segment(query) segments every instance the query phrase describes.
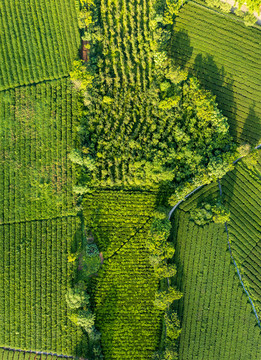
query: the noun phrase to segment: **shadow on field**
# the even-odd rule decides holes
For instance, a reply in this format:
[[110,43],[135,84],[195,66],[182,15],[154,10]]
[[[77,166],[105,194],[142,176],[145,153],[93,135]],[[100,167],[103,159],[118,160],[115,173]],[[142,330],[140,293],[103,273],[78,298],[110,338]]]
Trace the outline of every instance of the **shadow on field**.
[[257,115],[255,110],[256,106],[255,102],[253,100],[253,104],[249,107],[249,111],[246,119],[244,125],[242,132],[240,136],[240,137],[244,143],[245,142],[252,144],[257,145],[259,145],[255,143],[258,141],[260,145],[261,141],[261,120],[260,116]]
[[216,100],[218,104],[218,108],[222,111],[223,115],[228,118],[228,122],[230,126],[230,133],[236,141],[238,135],[236,131],[236,127],[237,121],[236,117],[237,107],[235,103],[233,91],[233,86],[234,80],[226,74],[223,66],[220,68],[217,66],[212,55],[206,55],[198,54],[195,59],[193,66],[193,72],[200,82],[205,89],[210,90],[212,94],[216,96]]
[[190,44],[190,39],[188,35],[188,32],[184,30],[180,30],[182,31],[173,32],[173,34],[171,38],[169,50],[169,54],[168,54],[175,62],[177,64],[183,69],[184,68],[191,57],[193,52],[193,48]]

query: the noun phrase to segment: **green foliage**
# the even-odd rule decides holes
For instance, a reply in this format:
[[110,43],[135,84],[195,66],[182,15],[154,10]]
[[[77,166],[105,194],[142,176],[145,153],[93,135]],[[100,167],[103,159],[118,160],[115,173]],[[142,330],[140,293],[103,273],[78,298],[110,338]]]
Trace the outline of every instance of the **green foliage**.
[[[231,213],[229,226],[228,230],[234,258],[235,258],[240,270],[244,284],[254,302],[259,318],[261,317],[261,298],[260,294],[261,284],[261,265],[260,260],[261,246],[260,237],[261,227],[260,220],[261,204],[260,200],[261,188],[261,177],[260,158],[257,159],[257,163],[250,166],[246,163],[252,154],[248,154],[242,161],[238,162],[234,171],[230,173],[222,179],[222,191],[227,205],[230,209]],[[260,155],[260,150],[256,150],[252,153],[254,158],[259,154]]]
[[76,89],[82,92],[91,87],[93,82],[93,77],[89,72],[83,60],[75,60],[73,63],[73,68],[70,74],[71,81],[72,81]]
[[243,20],[244,20],[244,24],[247,26],[253,26],[257,21],[257,19],[255,15],[247,11],[248,12],[245,12]]
[[[177,65],[183,66],[187,70],[194,71],[195,75],[199,78],[202,85],[216,95],[216,100],[224,116],[228,118],[231,134],[238,144],[247,143],[256,146],[261,136],[260,123],[261,111],[257,103],[261,97],[261,90],[256,80],[261,66],[261,59],[259,55],[259,49],[261,38],[260,30],[255,27],[245,27],[243,23],[232,16],[226,17],[205,7],[200,3],[189,1],[182,8],[175,22],[172,40],[172,45],[169,50],[176,60]],[[206,20],[208,24],[208,30],[206,33]],[[230,48],[227,44],[234,44]],[[250,94],[248,88],[252,89]]]
[[[73,279],[73,264],[67,262],[67,255],[70,250],[76,230],[80,227],[80,220],[75,217],[63,217],[54,219],[26,221],[10,224],[1,224],[0,229],[0,247],[3,261],[0,266],[0,286],[1,290],[0,303],[1,320],[0,345],[13,348],[32,349],[33,342],[36,349],[47,350],[53,353],[64,354],[75,354],[75,349],[83,333],[66,317],[71,311],[66,302],[66,293]],[[80,345],[76,353],[79,355],[84,354],[83,349]]]
[[[142,25],[144,36],[139,35],[130,37],[125,17],[121,17],[119,11],[121,1],[119,0],[109,8],[103,1],[97,11],[101,13],[93,25],[93,35],[97,31],[103,35],[100,40],[93,43],[89,69],[95,76],[87,72],[94,85],[86,84],[88,103],[84,110],[79,133],[82,147],[80,151],[83,162],[86,157],[92,161],[92,168],[82,168],[82,185],[90,181],[90,186],[130,188],[157,189],[163,184],[170,185],[186,194],[190,184],[205,183],[224,175],[230,167],[233,149],[226,119],[217,108],[214,97],[210,93],[203,90],[195,78],[188,76],[187,72],[175,66],[166,49],[172,32],[168,27],[178,5],[175,1],[167,1],[162,4],[163,8],[153,0],[148,10],[156,23],[153,35],[145,30],[149,23],[149,17],[141,18],[136,2],[131,5],[131,15],[137,13],[137,23]],[[79,61],[71,75],[75,82],[79,79],[78,71],[87,74]],[[118,44],[117,49],[107,42],[108,32]],[[119,34],[118,23],[118,15],[122,24],[122,30]],[[130,20],[130,29],[135,25]],[[140,49],[139,56],[135,49]],[[79,85],[84,93],[84,86]],[[87,147],[88,154],[83,153]],[[125,58],[129,59],[125,66]]]
[[[183,266],[184,272],[177,272],[177,288],[181,287],[184,294],[178,306],[178,315],[182,317],[182,329],[179,339],[179,359],[192,359],[196,358],[217,360],[222,359],[233,359],[247,358],[256,360],[260,358],[260,350],[258,346],[260,342],[260,330],[257,325],[252,309],[251,304],[247,301],[247,297],[244,293],[228,252],[227,237],[223,224],[210,224],[200,227],[190,220],[190,213],[178,210],[174,214],[173,224],[174,228],[174,239],[176,251],[175,258],[178,270]],[[241,235],[249,221],[239,220],[239,214],[245,207],[248,196],[239,202],[233,204],[233,214],[231,206],[231,220],[228,227],[230,237],[235,233],[232,239],[232,250],[236,257],[235,247],[240,251],[243,239]],[[222,189],[226,197],[233,197],[233,191],[226,191],[226,186],[222,185]],[[246,252],[250,237],[246,235],[245,239],[246,243]],[[251,345],[249,342],[249,338],[245,336],[246,332],[251,334]],[[234,237],[237,233],[242,240],[236,241]],[[232,222],[233,217],[237,223],[237,227]],[[249,234],[253,227],[248,225]],[[258,225],[258,211],[255,218]],[[199,193],[205,194],[204,187]],[[234,199],[239,199],[236,191]],[[248,187],[245,182],[245,190]],[[250,221],[252,212],[248,218]],[[256,239],[260,238],[256,233]],[[197,202],[196,196],[193,200]],[[250,206],[246,213],[250,211]],[[230,185],[233,186],[233,180]],[[217,193],[218,188],[216,183]]]
[[182,296],[181,292],[180,292],[176,289],[170,286],[168,289],[169,290],[159,290],[156,294],[154,302],[155,307],[156,307],[161,310],[165,310],[169,308],[169,306],[174,302],[172,301],[177,300],[181,298]]
[[74,92],[68,78],[57,81],[22,87],[0,93],[0,131],[1,135],[0,150],[0,178],[3,184],[0,191],[2,198],[0,205],[0,218],[3,223],[52,218],[76,214],[75,207],[76,202],[75,195],[71,192],[75,181],[75,169],[67,155],[71,151],[76,134],[76,127],[77,123],[76,116],[78,112],[78,95]]
[[229,221],[230,213],[229,209],[225,206],[219,202],[213,203],[207,203],[203,202],[195,209],[191,212],[191,219],[198,225],[202,226],[211,222],[224,224],[224,223]]
[[69,318],[75,325],[80,326],[88,333],[91,333],[92,330],[94,325],[95,319],[95,315],[89,310],[81,310],[77,312],[79,313],[73,313],[73,314],[69,316]]
[[66,301],[69,309],[70,309],[74,310],[89,304],[89,297],[84,290],[82,290],[78,288],[71,288],[67,291],[66,296]]
[[[77,25],[77,20],[75,2],[70,0],[66,0],[62,2],[58,2],[54,0],[49,1],[47,6],[45,0],[39,0],[35,3],[30,3],[26,0],[22,0],[15,3],[6,1],[1,3],[1,11],[2,17],[0,39],[3,49],[0,54],[0,90],[12,88],[18,86],[42,82],[43,81],[57,79],[68,76],[72,65],[73,60],[77,57],[80,40]],[[19,16],[16,15],[22,11],[24,12]]]

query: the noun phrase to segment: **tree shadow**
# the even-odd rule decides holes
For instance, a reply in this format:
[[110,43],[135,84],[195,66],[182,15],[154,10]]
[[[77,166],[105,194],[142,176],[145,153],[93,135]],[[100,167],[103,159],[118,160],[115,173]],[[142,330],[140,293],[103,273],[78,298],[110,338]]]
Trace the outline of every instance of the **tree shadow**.
[[253,145],[257,145],[257,142],[261,144],[261,120],[260,116],[257,115],[255,110],[256,106],[255,102],[253,101],[252,105],[249,107],[249,111],[245,121],[244,125],[240,138],[244,143],[248,143]]
[[[193,52],[193,48],[190,44],[190,39],[188,35],[188,31],[182,30],[178,31],[174,31],[172,36],[171,37],[168,55],[171,58],[175,61],[175,64],[179,65],[182,69],[184,68],[191,57]],[[186,49],[186,51],[183,50]]]
[[195,59],[193,66],[193,74],[197,77],[201,84],[205,89],[210,90],[212,94],[216,96],[216,100],[219,108],[222,112],[224,116],[228,117],[228,122],[230,126],[230,133],[236,141],[238,137],[237,130],[237,120],[236,118],[237,108],[234,97],[233,90],[234,81],[232,77],[227,75],[223,66],[220,68],[217,66],[212,55],[206,55],[198,54]]

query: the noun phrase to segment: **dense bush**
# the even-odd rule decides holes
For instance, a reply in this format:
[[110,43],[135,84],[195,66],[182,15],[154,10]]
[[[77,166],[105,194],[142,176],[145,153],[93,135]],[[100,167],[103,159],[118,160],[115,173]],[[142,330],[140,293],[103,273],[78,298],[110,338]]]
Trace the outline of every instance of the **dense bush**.
[[229,209],[222,204],[218,201],[215,203],[204,203],[206,202],[201,203],[198,207],[191,212],[191,218],[197,225],[201,225],[202,226],[213,221],[213,222],[218,223],[224,223],[229,221],[230,213]]

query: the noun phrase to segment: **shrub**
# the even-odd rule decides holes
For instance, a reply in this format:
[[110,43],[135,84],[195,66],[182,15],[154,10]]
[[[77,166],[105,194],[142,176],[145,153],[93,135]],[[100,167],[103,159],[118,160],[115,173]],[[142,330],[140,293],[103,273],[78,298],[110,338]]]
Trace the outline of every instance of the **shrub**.
[[79,308],[87,305],[88,303],[89,305],[89,295],[83,290],[76,288],[72,288],[68,290],[65,297],[66,299],[67,304],[70,310],[71,309],[79,309]]

